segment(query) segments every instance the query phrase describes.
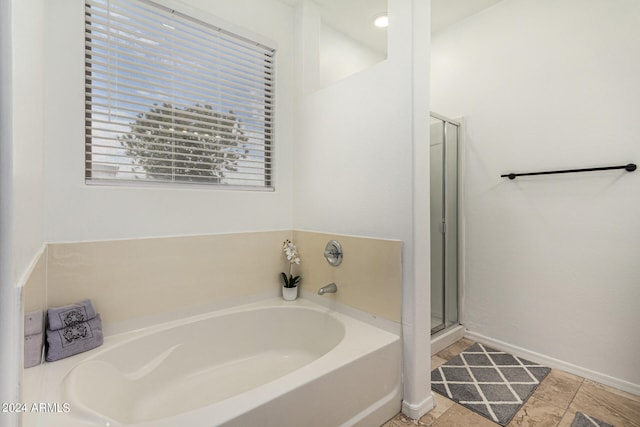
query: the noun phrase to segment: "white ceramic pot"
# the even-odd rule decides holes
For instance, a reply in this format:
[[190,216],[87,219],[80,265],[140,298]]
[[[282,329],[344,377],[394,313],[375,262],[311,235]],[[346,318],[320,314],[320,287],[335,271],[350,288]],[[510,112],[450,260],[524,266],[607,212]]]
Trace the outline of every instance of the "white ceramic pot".
[[288,301],[292,301],[296,299],[297,299],[298,293],[298,287],[288,288],[283,285],[282,288],[282,295],[284,300]]

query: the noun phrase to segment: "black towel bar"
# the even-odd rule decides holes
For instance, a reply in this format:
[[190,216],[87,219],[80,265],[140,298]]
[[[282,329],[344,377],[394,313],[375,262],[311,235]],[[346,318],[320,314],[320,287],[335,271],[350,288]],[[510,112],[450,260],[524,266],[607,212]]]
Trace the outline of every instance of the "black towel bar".
[[603,167],[592,168],[574,169],[563,170],[549,171],[536,172],[520,173],[516,173],[502,174],[501,177],[507,177],[512,180],[519,176],[541,175],[569,173],[585,172],[620,169],[624,169],[629,172],[634,172],[637,168],[637,164],[631,163],[626,165]]

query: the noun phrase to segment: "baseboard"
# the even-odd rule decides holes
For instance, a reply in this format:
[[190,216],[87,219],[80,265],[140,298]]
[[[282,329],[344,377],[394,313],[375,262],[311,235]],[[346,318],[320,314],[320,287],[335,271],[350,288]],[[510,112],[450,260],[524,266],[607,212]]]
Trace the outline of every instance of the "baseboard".
[[636,384],[617,378],[613,377],[564,361],[520,347],[489,337],[467,330],[464,335],[465,338],[485,344],[498,350],[504,351],[537,363],[553,368],[568,372],[599,383],[636,395],[640,396],[640,385]]
[[438,333],[431,337],[431,356],[441,351],[448,346],[453,344],[464,337],[465,332],[465,328],[462,324],[457,326]]
[[402,402],[402,413],[408,417],[415,420],[420,419],[422,416],[435,407],[435,399],[431,391],[426,399],[421,402],[417,404],[412,404],[404,400]]

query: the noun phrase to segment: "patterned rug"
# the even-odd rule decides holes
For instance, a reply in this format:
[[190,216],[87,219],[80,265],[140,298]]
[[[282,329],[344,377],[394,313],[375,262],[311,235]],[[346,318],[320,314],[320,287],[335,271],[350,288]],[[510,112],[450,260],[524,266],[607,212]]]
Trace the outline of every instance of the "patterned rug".
[[510,354],[487,347],[477,343],[431,372],[432,389],[470,409],[503,426],[509,422],[549,372],[550,368],[542,366]]
[[587,415],[581,412],[576,412],[574,419],[570,427],[614,427],[609,424],[595,418]]

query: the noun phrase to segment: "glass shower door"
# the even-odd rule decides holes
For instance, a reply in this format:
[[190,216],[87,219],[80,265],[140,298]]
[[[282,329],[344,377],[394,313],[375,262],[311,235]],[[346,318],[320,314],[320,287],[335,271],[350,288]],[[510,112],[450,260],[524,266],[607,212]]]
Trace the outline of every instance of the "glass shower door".
[[431,235],[431,334],[435,333],[454,325],[458,324],[458,142],[459,124],[437,115],[432,115],[430,123],[431,139],[430,145]]
[[431,264],[431,334],[435,333],[445,328],[444,281],[444,253],[445,243],[442,231],[444,190],[443,162],[444,144],[444,121],[432,117],[430,125],[430,206]]

